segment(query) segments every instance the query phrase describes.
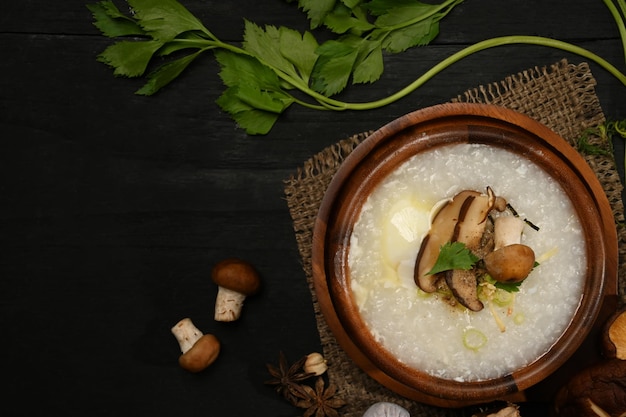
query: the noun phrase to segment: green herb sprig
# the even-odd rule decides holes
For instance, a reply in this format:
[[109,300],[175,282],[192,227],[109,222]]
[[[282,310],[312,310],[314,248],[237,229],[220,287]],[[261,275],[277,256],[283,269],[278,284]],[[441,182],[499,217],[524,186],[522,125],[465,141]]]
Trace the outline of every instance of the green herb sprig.
[[[600,155],[609,156],[614,155],[613,140],[619,137],[626,140],[626,119],[622,120],[609,120],[604,123],[597,126],[586,128],[581,134],[577,140],[576,145],[578,151],[583,154],[588,155]],[[626,177],[623,182],[626,184]],[[626,165],[626,155],[624,162]]]
[[479,259],[463,242],[447,242],[441,246],[439,254],[434,266],[428,273],[430,275],[450,270],[471,270],[475,264]]
[[[323,25],[340,36],[321,45],[316,51],[318,58],[313,68],[311,88],[329,97],[343,90],[347,85],[351,76],[353,84],[370,83],[379,79],[383,72],[383,52],[395,54],[416,46],[427,46],[439,33],[439,22],[456,6],[465,0],[447,0],[440,4],[427,4],[413,0],[373,0],[365,3],[358,0],[344,1],[299,0],[298,4],[306,12],[311,24],[311,30]],[[338,76],[339,71],[343,76]]]
[[[559,40],[536,36],[507,36],[488,39],[466,47],[446,58],[399,91],[386,97],[364,103],[350,103],[331,98],[350,83],[370,83],[378,80],[383,70],[382,51],[397,52],[430,42],[438,32],[440,20],[463,0],[447,0],[439,5],[429,5],[401,0],[343,1],[327,0],[322,2],[300,0],[299,4],[307,13],[314,28],[322,24],[343,35],[319,45],[312,32],[301,33],[290,28],[269,26],[261,27],[246,20],[242,46],[237,46],[220,40],[183,6],[175,0],[126,0],[132,12],[123,14],[111,0],[88,5],[94,19],[94,25],[106,36],[119,39],[99,54],[98,60],[112,67],[116,76],[147,77],[147,82],[135,93],[151,96],[172,82],[200,55],[212,50],[220,66],[220,77],[227,88],[216,102],[250,135],[267,134],[284,111],[294,103],[315,110],[369,110],[385,106],[412,93],[441,71],[471,54],[494,47],[515,44],[531,44],[559,49],[582,56],[600,65],[626,86],[626,76],[610,63],[588,50]],[[626,26],[622,15],[626,15],[626,0],[616,0],[619,10],[612,0],[603,0],[616,21],[626,56]],[[154,70],[150,67],[160,57],[170,58]]]

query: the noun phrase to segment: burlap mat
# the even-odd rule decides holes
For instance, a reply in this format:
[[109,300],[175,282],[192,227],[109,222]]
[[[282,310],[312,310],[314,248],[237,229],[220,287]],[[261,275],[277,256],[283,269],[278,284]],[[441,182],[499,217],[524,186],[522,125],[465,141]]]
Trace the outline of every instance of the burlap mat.
[[[313,228],[318,209],[330,180],[346,156],[366,137],[368,133],[359,133],[330,146],[303,163],[292,177],[285,181],[285,191],[305,274],[311,293],[319,333],[324,354],[329,364],[328,377],[339,389],[339,394],[348,404],[340,410],[343,417],[360,417],[371,404],[381,401],[392,401],[408,409],[413,417],[424,416],[460,416],[468,414],[467,410],[447,410],[418,403],[399,396],[382,386],[357,367],[340,347],[328,327],[320,311],[312,284],[311,249]],[[596,83],[587,64],[573,65],[564,60],[546,68],[533,68],[508,77],[502,81],[468,90],[451,101],[460,102],[483,103],[498,105],[526,114],[546,125],[574,145],[583,130],[603,123],[605,118],[594,90]],[[624,212],[621,196],[622,186],[613,158],[605,156],[585,156],[586,160],[595,171],[603,186],[613,209],[616,224],[622,224]],[[626,301],[624,294],[626,287],[624,280],[625,275],[626,231],[623,227],[618,227],[620,258],[619,274],[620,278],[619,289],[622,301]]]

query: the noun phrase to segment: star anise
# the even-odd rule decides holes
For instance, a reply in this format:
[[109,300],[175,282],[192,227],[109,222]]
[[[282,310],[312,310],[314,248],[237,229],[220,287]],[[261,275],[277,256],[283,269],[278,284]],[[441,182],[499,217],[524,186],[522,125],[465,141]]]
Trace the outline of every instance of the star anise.
[[347,404],[342,400],[335,396],[337,389],[335,385],[331,383],[326,388],[323,377],[319,376],[315,383],[315,389],[306,385],[297,385],[294,393],[298,400],[295,404],[297,407],[306,409],[302,417],[340,417],[337,409]]
[[311,377],[313,374],[304,372],[304,364],[306,360],[306,355],[290,366],[284,353],[281,351],[279,354],[279,362],[278,366],[271,364],[266,364],[267,369],[272,378],[264,383],[268,385],[274,386],[276,391],[291,403],[295,404],[299,399],[293,394],[298,391],[299,383]]

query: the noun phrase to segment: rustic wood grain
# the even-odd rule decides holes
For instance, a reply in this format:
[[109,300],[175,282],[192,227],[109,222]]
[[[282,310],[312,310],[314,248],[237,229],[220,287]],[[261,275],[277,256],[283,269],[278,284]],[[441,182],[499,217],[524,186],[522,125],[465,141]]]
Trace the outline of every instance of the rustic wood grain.
[[[1,415],[39,415],[55,413],[98,416],[149,413],[160,415],[290,416],[300,413],[264,385],[266,362],[276,362],[281,349],[293,360],[321,347],[283,193],[283,181],[306,159],[327,146],[353,134],[374,129],[409,111],[446,101],[469,88],[495,81],[529,67],[549,65],[565,57],[576,64],[581,58],[543,47],[513,46],[481,52],[447,69],[411,96],[382,109],[360,113],[317,113],[301,108],[292,108],[266,137],[247,137],[214,103],[223,90],[212,56],[201,58],[174,84],[151,99],[132,95],[142,82],[117,78],[94,57],[110,43],[97,33],[84,1],[13,1],[4,3],[0,23],[0,326],[3,330],[2,367],[7,384],[0,410]],[[586,46],[624,70],[624,58],[615,26],[600,0],[572,0],[567,2],[468,0],[449,15],[434,46],[387,58],[386,73],[379,83],[351,88],[341,98],[359,101],[382,97],[401,88],[437,62],[473,42],[506,34],[528,34],[554,37]],[[260,24],[286,25],[303,31],[309,24],[294,4],[280,0],[182,1],[217,34],[229,41],[240,42],[244,17]],[[216,288],[209,280],[210,266],[226,256],[241,256],[256,264],[265,282],[261,293],[247,301],[241,321],[229,325],[213,322],[212,311]],[[178,346],[168,329],[183,317],[191,317],[201,330],[216,334],[223,344],[222,354],[207,372],[191,376],[177,367]],[[626,117],[626,88],[593,63],[599,99],[608,118]],[[622,171],[623,143],[615,143]],[[9,400],[27,395],[28,402]]]

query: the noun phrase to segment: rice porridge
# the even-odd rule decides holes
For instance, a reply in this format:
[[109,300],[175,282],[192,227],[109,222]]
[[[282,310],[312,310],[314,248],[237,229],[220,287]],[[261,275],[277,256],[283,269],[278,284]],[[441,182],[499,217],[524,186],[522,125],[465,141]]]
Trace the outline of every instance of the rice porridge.
[[[462,381],[484,380],[503,376],[537,359],[553,345],[568,325],[580,301],[586,269],[586,249],[581,225],[569,199],[558,183],[532,162],[506,150],[486,145],[462,144],[446,146],[416,155],[395,170],[376,187],[363,206],[351,236],[349,258],[350,279],[353,296],[363,318],[376,340],[403,363],[437,377]],[[505,305],[491,302],[478,312],[451,306],[442,300],[440,294],[428,294],[418,288],[413,277],[416,258],[423,236],[428,232],[430,211],[436,203],[466,189],[484,191],[487,186],[506,199],[521,216],[539,227],[538,231],[526,226],[521,241],[533,249],[539,264],[523,282]]]

